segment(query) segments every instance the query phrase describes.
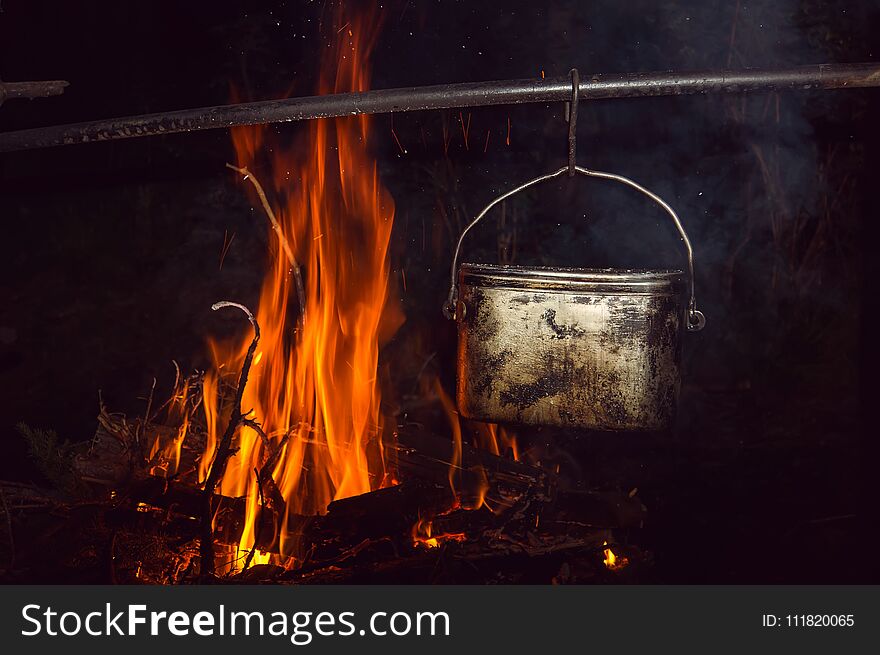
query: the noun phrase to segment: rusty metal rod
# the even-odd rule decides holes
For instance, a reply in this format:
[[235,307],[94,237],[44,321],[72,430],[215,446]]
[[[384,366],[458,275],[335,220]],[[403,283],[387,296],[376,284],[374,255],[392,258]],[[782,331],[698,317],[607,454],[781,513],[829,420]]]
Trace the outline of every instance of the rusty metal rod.
[[69,82],[60,80],[53,80],[51,81],[7,82],[0,81],[0,106],[5,100],[16,99],[31,99],[55,96],[63,94],[65,88],[69,86]]
[[[264,101],[184,110],[42,128],[0,133],[0,152],[6,152],[101,141],[248,125],[286,122],[353,115],[404,112],[437,109],[563,101],[570,100],[572,81],[568,76],[556,78],[481,82],[391,89]],[[880,63],[859,63],[855,64],[825,64],[773,70],[746,69],[733,71],[669,72],[599,74],[581,77],[579,98],[586,100],[719,93],[733,93],[795,89],[830,89],[880,87]]]

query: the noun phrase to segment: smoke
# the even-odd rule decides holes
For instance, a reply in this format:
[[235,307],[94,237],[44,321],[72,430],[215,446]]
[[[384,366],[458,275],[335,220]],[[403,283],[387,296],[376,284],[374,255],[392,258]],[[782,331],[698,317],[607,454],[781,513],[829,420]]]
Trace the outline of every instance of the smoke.
[[[853,275],[828,276],[842,264],[829,245],[837,235],[851,239],[851,226],[821,218],[830,197],[840,190],[828,165],[829,139],[815,130],[817,102],[826,114],[849,110],[845,94],[785,92],[747,96],[696,96],[587,102],[581,104],[578,134],[580,165],[627,175],[658,193],[678,211],[694,245],[698,301],[710,320],[706,331],[689,342],[688,374],[728,385],[746,384],[781,356],[780,345],[805,334],[804,349],[835,335],[814,330],[832,314],[841,315],[852,300]],[[835,30],[846,34],[858,15],[818,16],[816,4],[805,0],[766,0],[720,3],[597,0],[587,3],[572,0],[535,6],[525,3],[503,8],[456,4],[454,10],[414,12],[397,24],[402,40],[411,27],[424,47],[406,51],[411,65],[400,69],[400,45],[388,45],[386,65],[376,70],[377,86],[547,75],[560,76],[577,66],[583,79],[596,72],[778,67],[831,61],[846,54],[829,48]],[[422,165],[419,185],[404,181],[399,186],[425,198],[416,211],[428,225],[446,222],[449,228],[433,232],[432,259],[422,256],[424,244],[410,234],[405,248],[410,284],[430,291],[408,302],[420,305],[410,313],[437,311],[455,232],[499,192],[564,164],[566,149],[562,107],[550,105],[449,112],[445,132],[437,116],[395,117],[395,135],[410,146],[404,158]],[[684,250],[666,213],[628,189],[582,179],[562,180],[514,198],[490,215],[465,243],[465,261],[498,261],[515,241],[515,263],[591,267],[684,268]],[[390,179],[401,177],[394,169],[404,157],[398,153],[389,167]],[[853,324],[826,328],[853,330]],[[793,351],[782,358],[807,356]]]

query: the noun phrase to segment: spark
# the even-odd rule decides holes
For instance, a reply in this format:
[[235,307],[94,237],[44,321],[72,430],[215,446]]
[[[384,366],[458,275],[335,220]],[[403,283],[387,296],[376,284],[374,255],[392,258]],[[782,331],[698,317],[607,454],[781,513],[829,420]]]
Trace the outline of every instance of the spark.
[[219,270],[221,270],[227,254],[235,237],[235,232],[232,233],[231,237],[228,236],[228,230],[224,230],[224,241],[220,256],[219,263]]
[[468,150],[469,148],[468,142],[470,123],[471,125],[471,114],[469,111],[467,125],[465,125],[462,112],[459,112],[459,116],[462,129],[465,149]]
[[407,150],[402,146],[396,133],[393,127],[391,129],[391,133],[395,142],[401,153],[402,154],[407,154]]

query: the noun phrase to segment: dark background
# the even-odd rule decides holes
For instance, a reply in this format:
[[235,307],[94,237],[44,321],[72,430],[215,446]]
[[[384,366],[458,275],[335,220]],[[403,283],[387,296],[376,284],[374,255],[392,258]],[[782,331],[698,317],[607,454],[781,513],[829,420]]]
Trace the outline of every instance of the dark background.
[[[661,437],[522,433],[523,440],[559,459],[570,478],[588,486],[638,488],[652,517],[640,540],[654,553],[656,582],[877,582],[872,392],[877,359],[873,325],[875,188],[880,164],[880,91],[841,91],[582,102],[578,131],[580,164],[633,177],[666,198],[680,213],[696,249],[698,302],[710,321],[702,333],[687,336],[684,387],[677,431]],[[80,442],[92,434],[99,393],[113,410],[140,413],[154,376],[161,392],[174,380],[173,358],[186,370],[205,365],[204,337],[240,328],[208,310],[221,297],[256,304],[267,235],[264,218],[223,163],[234,159],[228,131],[216,131],[2,155],[0,159],[0,224],[5,248],[0,263],[0,475],[15,479],[37,478],[15,423],[55,429],[64,438]],[[676,69],[763,67],[876,60],[880,19],[879,3],[776,0],[745,2],[591,0],[546,3],[394,2],[385,5],[385,25],[373,62],[373,88],[541,76]],[[0,106],[0,130],[227,103],[233,87],[253,99],[312,93],[320,50],[339,28],[324,2],[0,2],[0,75],[5,81],[63,79],[72,83],[62,97]],[[452,388],[454,329],[439,318],[453,242],[465,221],[500,191],[564,163],[566,127],[559,104],[375,117],[374,150],[397,209],[391,266],[408,284],[401,294],[408,320],[386,352],[398,393],[386,403],[403,409],[425,362]],[[681,264],[680,244],[661,212],[628,193],[594,181],[560,182],[510,203],[474,237],[466,259],[559,265],[667,267]],[[285,139],[303,128],[290,125],[275,128]],[[220,253],[232,233],[234,238],[220,268]]]

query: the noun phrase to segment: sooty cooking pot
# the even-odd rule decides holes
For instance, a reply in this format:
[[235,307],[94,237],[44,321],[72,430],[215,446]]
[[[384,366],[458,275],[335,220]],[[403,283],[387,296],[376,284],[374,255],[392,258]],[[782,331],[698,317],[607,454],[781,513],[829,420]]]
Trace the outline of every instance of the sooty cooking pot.
[[458,267],[460,248],[467,233],[497,204],[531,186],[562,175],[570,170],[566,167],[530,181],[493,200],[462,232],[453,257],[450,290],[443,314],[457,322],[458,338],[457,369],[457,403],[462,416],[483,421],[549,425],[611,431],[668,429],[674,420],[680,384],[682,329],[700,331],[706,321],[695,305],[692,246],[676,213],[663,199],[631,180],[618,175],[576,167],[577,174],[620,182],[645,194],[661,206],[673,220],[687,251],[687,272],[671,270],[593,269],[507,266],[465,263]]

